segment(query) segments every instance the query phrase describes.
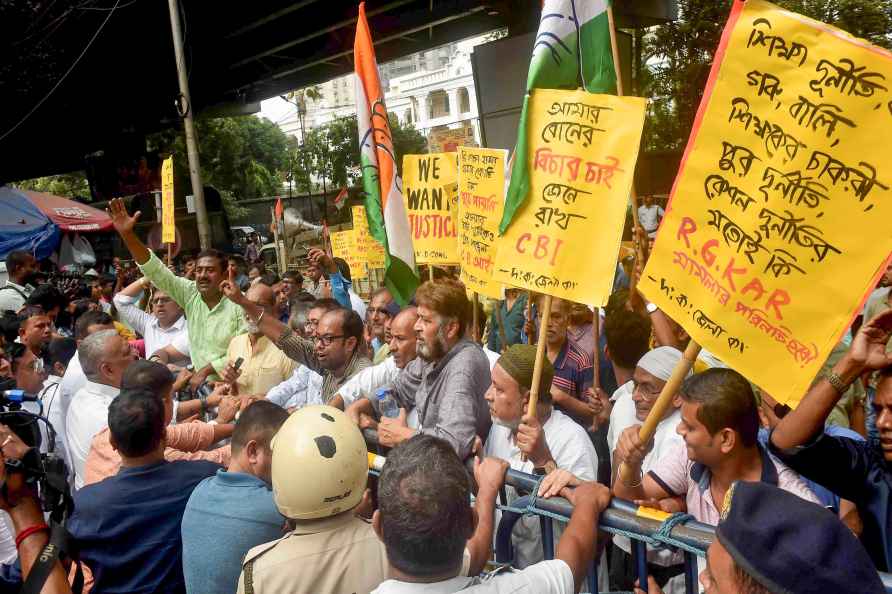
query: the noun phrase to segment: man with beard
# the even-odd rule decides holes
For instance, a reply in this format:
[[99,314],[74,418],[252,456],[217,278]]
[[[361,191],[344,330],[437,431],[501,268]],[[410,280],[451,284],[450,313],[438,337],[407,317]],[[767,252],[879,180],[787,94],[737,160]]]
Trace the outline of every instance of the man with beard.
[[[492,383],[485,395],[493,423],[486,441],[484,455],[507,461],[513,469],[543,476],[559,472],[568,473],[580,481],[595,481],[598,464],[597,454],[585,430],[569,417],[553,407],[550,391],[554,370],[550,362],[544,360],[539,386],[539,396],[535,415],[530,416],[527,411],[532,383],[536,352],[536,346],[516,344],[509,347],[492,369]],[[525,516],[517,523],[512,532],[512,542],[515,552],[514,566],[521,569],[543,560],[539,519],[534,516]],[[509,503],[519,496],[513,488],[507,487]],[[555,543],[559,540],[561,530],[556,530]]]
[[38,263],[34,256],[27,252],[18,250],[13,250],[6,256],[6,270],[9,278],[0,290],[0,314],[6,311],[18,312],[25,303],[28,297],[34,289],[35,278],[38,271]]
[[268,338],[291,359],[322,375],[321,400],[326,404],[332,401],[338,389],[357,373],[371,364],[365,355],[362,341],[364,328],[362,320],[356,312],[342,308],[332,310],[323,315],[319,321],[312,340],[298,336],[291,327],[283,324],[271,314],[267,316],[264,308],[248,299],[238,288],[231,270],[230,278],[222,283],[221,287],[228,299],[242,307],[249,320]]
[[227,263],[226,256],[216,250],[208,249],[197,254],[194,282],[177,276],[169,270],[159,258],[150,252],[133,230],[141,212],[129,216],[121,199],[110,201],[108,212],[117,231],[144,275],[154,284],[168,295],[185,311],[189,336],[190,354],[196,372],[189,383],[194,392],[208,379],[216,379],[228,362],[227,351],[232,338],[244,332],[245,321],[243,310],[225,296],[219,286],[226,277]]
[[[234,393],[264,395],[271,389],[290,377],[297,364],[287,356],[266,337],[260,331],[255,322],[248,318],[247,325],[247,333],[233,338],[228,349],[229,362],[222,373],[222,378],[236,389]],[[272,288],[262,283],[258,283],[249,289],[245,296],[249,301],[262,308],[266,315],[275,316],[275,296]],[[235,364],[240,358],[243,362],[239,368]]]
[[[403,408],[398,418],[384,418],[379,425],[378,434],[380,444],[391,447],[419,432],[442,438],[450,444],[463,461],[470,455],[476,438],[484,439],[488,433],[491,421],[484,395],[491,382],[490,369],[487,357],[479,346],[466,337],[471,309],[464,285],[452,279],[425,282],[416,293],[418,319],[415,325],[417,358],[409,363],[394,383],[394,396]],[[417,408],[419,429],[412,429],[407,426],[406,411]]]

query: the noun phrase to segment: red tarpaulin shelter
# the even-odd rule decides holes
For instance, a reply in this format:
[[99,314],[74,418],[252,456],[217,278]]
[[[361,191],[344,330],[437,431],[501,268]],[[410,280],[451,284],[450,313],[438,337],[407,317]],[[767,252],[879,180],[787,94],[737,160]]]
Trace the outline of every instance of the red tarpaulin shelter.
[[30,200],[39,209],[63,232],[89,232],[110,231],[113,227],[110,217],[103,211],[81,203],[46,193],[33,191],[22,191]]

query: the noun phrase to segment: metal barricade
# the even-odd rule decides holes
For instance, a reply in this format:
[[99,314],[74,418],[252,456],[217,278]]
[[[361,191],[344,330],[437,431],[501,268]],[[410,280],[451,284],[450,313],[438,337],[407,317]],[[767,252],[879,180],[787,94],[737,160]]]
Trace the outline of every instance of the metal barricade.
[[[648,545],[680,550],[684,552],[686,594],[698,594],[697,556],[704,556],[714,538],[714,527],[691,519],[684,514],[643,513],[640,507],[631,502],[614,497],[600,516],[599,528],[609,533],[627,536],[632,542],[632,554],[638,581],[647,593],[647,555]],[[505,505],[504,492],[498,508],[503,513],[495,534],[495,562],[502,565],[511,563],[513,559],[511,536],[515,523],[525,515],[539,516],[542,537],[543,557],[547,560],[554,559],[553,521],[567,523],[572,513],[572,505],[564,498],[539,499],[536,495],[542,477],[521,472],[508,468],[505,483],[524,495]],[[588,586],[590,594],[598,594],[598,559],[594,559],[588,575]],[[363,433],[372,454],[377,450],[377,431],[366,429]],[[878,572],[887,593],[892,594],[892,573]],[[370,468],[370,474],[377,476],[378,472]]]

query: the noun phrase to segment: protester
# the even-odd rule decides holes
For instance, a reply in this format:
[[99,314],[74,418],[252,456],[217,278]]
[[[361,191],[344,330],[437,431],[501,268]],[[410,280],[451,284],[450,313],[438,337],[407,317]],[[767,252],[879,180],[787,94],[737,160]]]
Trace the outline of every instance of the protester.
[[[236,394],[257,395],[264,396],[273,388],[290,377],[296,368],[296,362],[285,354],[262,333],[257,325],[249,318],[247,322],[247,332],[232,338],[227,353],[228,362],[221,375],[224,380],[234,387]],[[263,311],[260,315],[275,316],[275,294],[271,288],[260,283],[248,289],[245,298]],[[240,366],[235,365],[241,360]]]
[[[646,419],[674,369],[682,361],[682,353],[673,347],[659,347],[644,354],[636,365],[632,380],[621,387],[614,393],[615,400],[610,417],[610,424],[607,438],[611,457],[615,455],[620,435],[630,427],[639,427]],[[643,459],[641,468],[643,473],[649,473],[674,448],[683,447],[684,441],[676,430],[681,420],[679,409],[682,404],[681,396],[675,395],[670,406],[658,423],[652,440],[654,445]],[[648,553],[648,573],[656,578],[657,583],[668,592],[684,593],[683,557],[675,552],[650,549]],[[635,578],[635,567],[631,553],[631,543],[626,536],[616,535],[613,540],[617,548],[611,558],[611,590],[631,590]],[[659,506],[670,508],[672,502],[654,502]],[[613,469],[619,469],[619,460],[614,460]],[[671,579],[671,586],[666,586]],[[638,315],[630,312],[633,317]]]
[[238,587],[238,593],[270,594],[300,592],[328,592],[367,593],[386,577],[386,557],[368,522],[354,514],[355,510],[368,495],[366,489],[368,474],[366,445],[358,428],[339,410],[326,406],[307,406],[289,416],[272,441],[272,475],[273,497],[280,513],[290,520],[291,530],[281,539],[252,548],[245,557]]
[[[484,446],[484,456],[506,460],[513,469],[544,476],[551,474],[560,469],[574,475],[579,481],[595,481],[598,465],[597,455],[585,430],[553,406],[550,392],[554,371],[550,363],[544,360],[538,388],[538,397],[535,415],[529,415],[528,409],[537,349],[532,345],[517,344],[506,349],[492,370],[492,384],[485,393],[493,423]],[[540,523],[537,517],[528,516],[520,519],[513,529],[514,566],[521,569],[542,560]],[[508,492],[509,504],[519,496],[510,486]]]
[[654,239],[660,223],[665,213],[664,209],[654,202],[654,196],[645,194],[643,204],[638,207],[638,218],[640,224],[649,238]]
[[[444,279],[423,283],[416,293],[418,319],[415,325],[417,358],[410,362],[393,383],[394,397],[404,410],[398,419],[384,418],[378,426],[378,440],[383,445],[391,447],[419,432],[436,436],[446,440],[463,460],[470,455],[476,439],[486,439],[491,421],[484,395],[491,382],[489,363],[481,348],[465,336],[469,323],[470,305],[463,285],[456,280]],[[418,430],[408,427],[406,412],[412,409],[418,410]]]
[[[865,304],[862,316],[863,323],[866,323],[883,312],[892,309],[892,261],[890,261],[885,272],[881,278],[877,287],[868,298]],[[879,431],[877,430],[875,409],[872,405],[876,398],[877,384],[877,378],[875,373],[866,374],[864,383],[867,391],[866,423],[867,437],[875,441],[879,441]],[[887,344],[887,352],[892,351],[892,337]]]
[[290,303],[303,291],[303,276],[297,271],[289,270],[282,274],[280,292],[284,302],[284,307],[280,314],[280,321],[287,322],[290,316]]
[[[309,404],[322,404],[322,387],[323,377],[315,371],[305,365],[299,364],[293,373],[291,377],[270,390],[266,395],[266,399],[289,410],[296,409]],[[289,326],[294,333],[301,338],[312,339],[316,334],[319,320],[328,312],[340,308],[339,304],[332,299],[319,299],[312,303],[304,316],[296,303],[294,313],[289,321]]]
[[567,333],[571,308],[571,302],[562,299],[554,298],[551,302],[549,323],[544,338],[546,345],[546,355],[554,368],[554,379],[550,390],[555,406],[585,427],[590,427],[594,421],[595,410],[586,396],[586,389],[592,386],[593,375],[592,352],[583,352],[568,339]]
[[[376,390],[390,386],[394,382],[399,374],[416,356],[416,339],[414,328],[418,318],[417,310],[413,305],[401,311],[394,319],[385,321],[385,336],[389,338],[389,355],[383,362],[363,370],[340,388],[333,402],[340,401],[349,417],[361,427],[375,425],[367,420],[361,420],[364,414],[369,420],[377,409]],[[417,414],[411,419],[407,419],[407,424],[413,428],[417,428]]]
[[289,357],[323,376],[321,397],[324,404],[330,402],[338,388],[359,371],[369,366],[370,362],[363,352],[363,326],[361,318],[352,310],[336,309],[328,312],[320,318],[312,341],[296,335],[290,327],[283,324],[271,316],[265,316],[262,308],[248,300],[230,279],[222,283],[222,288],[229,300],[241,306],[247,316],[261,332]]
[[26,301],[27,306],[39,307],[42,312],[49,318],[52,327],[54,331],[58,332],[57,323],[57,319],[61,313],[65,311],[68,306],[69,302],[68,298],[58,289],[53,284],[45,283],[37,286],[31,293]]
[[309,280],[309,284],[306,288],[309,293],[313,295],[316,299],[329,298],[329,290],[328,281],[324,278],[322,268],[316,261],[308,257],[308,262],[306,278]]
[[92,594],[127,592],[181,592],[185,590],[182,564],[181,519],[191,492],[199,482],[216,473],[220,466],[206,461],[185,461],[167,462],[164,458],[165,408],[160,394],[141,389],[129,389],[121,392],[108,406],[108,423],[111,444],[121,454],[121,472],[94,484],[85,486],[74,494],[74,510],[66,526],[76,544],[80,559],[90,568],[94,579]]
[[223,370],[227,362],[226,352],[232,338],[244,332],[244,312],[227,298],[220,290],[220,283],[225,279],[226,259],[222,254],[214,250],[205,250],[199,253],[196,262],[196,278],[194,282],[175,276],[142,242],[133,231],[140,213],[129,216],[121,199],[115,199],[110,202],[108,211],[115,227],[143,274],[155,285],[167,294],[185,311],[191,347],[190,354],[196,372],[190,383],[194,391],[207,380],[216,378]]
[[[892,475],[887,467],[892,458],[892,354],[887,350],[892,333],[892,308],[863,324],[852,341],[850,349],[826,377],[814,384],[799,404],[780,421],[770,436],[771,450],[794,469],[843,498],[851,501],[858,507],[863,523],[862,541],[878,569],[888,572],[892,566]],[[865,373],[879,371],[876,394],[873,404],[876,413],[880,442],[859,442],[843,437],[833,437],[823,432],[824,423],[837,401],[850,385]]]
[[[490,330],[487,342],[489,350],[500,353],[509,346],[522,342],[521,336],[524,320],[524,314],[527,302],[527,294],[518,289],[505,287],[505,299],[498,302],[494,308],[490,320]],[[502,344],[502,330],[504,334],[506,344]]]
[[246,554],[252,548],[282,536],[285,519],[278,511],[270,487],[272,476],[271,440],[288,417],[288,413],[272,403],[261,401],[250,404],[242,413],[231,437],[232,457],[227,470],[218,470],[216,475],[201,482],[193,491],[186,506],[182,522],[183,568],[187,592],[197,594],[233,592],[237,589],[241,564]]
[[759,421],[755,398],[749,383],[738,373],[728,369],[711,369],[686,379],[681,389],[681,420],[677,429],[685,444],[672,444],[646,475],[642,471],[643,462],[653,445],[641,443],[638,435],[640,427],[636,425],[625,429],[620,435],[616,451],[616,461],[626,465],[629,478],[618,472],[613,485],[615,496],[632,500],[661,500],[671,498],[684,498],[688,513],[701,522],[714,525],[719,522],[722,503],[731,484],[738,480],[761,481],[791,492],[807,501],[819,503],[796,473],[774,458],[758,444],[757,436]]
[[52,323],[48,316],[40,309],[32,308],[32,311],[27,311],[24,315],[20,316],[21,322],[18,333],[18,341],[26,346],[37,356],[42,356],[52,337]]
[[39,267],[36,259],[29,252],[14,250],[8,253],[5,261],[8,278],[5,285],[0,288],[0,314],[7,311],[17,312],[24,306],[27,299],[34,289],[36,275]]
[[151,286],[147,277],[143,277],[126,287],[112,298],[119,317],[145,339],[145,353],[150,354],[172,343],[177,336],[183,335],[188,336],[187,324],[181,307],[164,291],[158,290],[152,291],[149,303],[152,313],[147,313],[138,307],[142,294]]
[[[61,401],[61,386],[65,372],[70,361],[76,353],[77,346],[75,341],[70,338],[54,338],[48,346],[45,357],[47,376],[39,396],[43,414],[53,426],[55,431],[54,451],[64,458],[64,435],[61,431],[64,426]],[[46,428],[41,426],[42,432],[46,432]],[[48,436],[44,435],[46,443]]]
[[84,386],[76,393],[67,409],[64,428],[66,437],[66,450],[75,489],[79,489],[84,485],[85,465],[94,436],[107,426],[109,405],[118,394],[121,384],[121,379],[125,370],[136,358],[129,344],[114,330],[103,330],[85,338],[78,346],[78,357],[87,381]]
[[[230,449],[228,445],[209,450],[212,445],[230,437],[234,428],[233,422],[239,407],[239,400],[232,398],[220,400],[219,412],[214,424],[197,421],[172,425],[171,420],[175,417],[173,395],[175,388],[174,377],[165,366],[155,362],[140,360],[129,365],[122,376],[121,390],[144,389],[160,396],[165,410],[165,442],[164,457],[167,461],[184,460],[204,460],[227,466],[230,460]],[[94,436],[85,464],[84,485],[93,484],[118,473],[121,467],[121,456],[112,444],[110,429],[106,427]],[[228,386],[220,385],[214,395],[221,392]]]
[[228,256],[228,270],[233,271],[234,273],[236,283],[242,291],[247,291],[250,286],[250,280],[247,275],[247,265],[244,258],[240,255],[236,254],[232,254]]
[[[861,544],[832,514],[806,502],[792,494],[764,483],[739,481],[732,484],[722,516],[715,531],[716,537],[707,551],[706,568],[700,575],[700,582],[708,594],[772,594],[776,593],[805,594],[820,592],[839,594],[881,594],[886,591]],[[664,594],[650,577],[647,594]],[[644,594],[643,590],[636,588],[635,594]]]
[[99,303],[101,309],[106,313],[112,314],[112,306],[113,308],[112,298],[114,293],[116,281],[116,277],[108,274],[103,274],[96,277],[91,283],[92,292],[91,296],[93,300]]
[[391,293],[386,287],[380,287],[371,294],[367,310],[368,324],[372,338],[371,343],[374,364],[378,364],[385,360],[389,352],[389,348],[385,336],[385,323],[396,315],[399,311],[399,306],[395,302]]
[[485,580],[462,576],[463,550],[474,533],[475,523],[491,530],[496,498],[504,478],[504,466],[482,480],[476,503],[477,513],[470,507],[470,485],[464,466],[452,447],[443,440],[427,435],[417,435],[398,446],[391,452],[380,476],[378,490],[379,509],[372,518],[375,531],[386,546],[389,579],[374,590],[374,594],[425,592],[506,592],[546,594],[568,594],[578,592],[594,555],[596,530],[599,514],[607,506],[610,496],[607,488],[596,483],[583,483],[574,489],[565,489],[560,493],[574,505],[570,521],[557,547],[554,560],[540,562],[521,571],[503,571]]

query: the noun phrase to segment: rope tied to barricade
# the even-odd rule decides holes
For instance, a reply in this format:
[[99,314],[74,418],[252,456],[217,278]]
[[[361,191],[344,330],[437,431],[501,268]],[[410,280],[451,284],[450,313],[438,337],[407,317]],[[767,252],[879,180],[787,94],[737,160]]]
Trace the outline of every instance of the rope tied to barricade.
[[677,512],[670,515],[660,523],[659,528],[650,536],[630,531],[607,527],[600,528],[609,533],[626,537],[632,540],[644,541],[649,546],[654,549],[663,549],[671,547],[700,556],[704,556],[704,551],[675,538],[670,533],[678,526],[695,519],[690,513]]

